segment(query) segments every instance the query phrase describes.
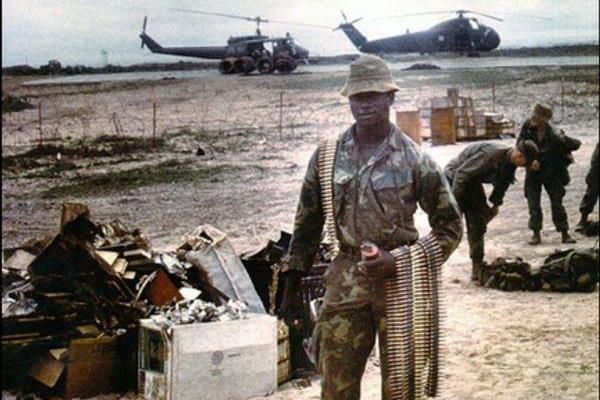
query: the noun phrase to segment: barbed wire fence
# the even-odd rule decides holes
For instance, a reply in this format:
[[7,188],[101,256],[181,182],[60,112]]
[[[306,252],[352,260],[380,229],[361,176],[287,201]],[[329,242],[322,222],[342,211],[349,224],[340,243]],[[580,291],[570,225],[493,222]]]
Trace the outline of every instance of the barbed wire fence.
[[332,129],[344,129],[353,120],[344,101],[331,101],[327,98],[322,101],[305,101],[299,91],[279,90],[268,91],[266,95],[252,90],[240,91],[226,91],[208,88],[203,84],[197,97],[191,94],[178,98],[176,93],[182,90],[167,90],[159,95],[152,93],[142,102],[132,98],[135,94],[125,92],[99,93],[100,97],[111,95],[111,102],[94,100],[94,96],[77,95],[73,98],[66,97],[66,88],[59,89],[54,95],[31,98],[35,109],[2,114],[2,136],[5,147],[26,148],[45,143],[73,139],[88,139],[104,136],[151,138],[155,134],[159,137],[180,132],[217,135],[234,132],[257,133],[270,140],[297,138],[309,131],[320,137]]

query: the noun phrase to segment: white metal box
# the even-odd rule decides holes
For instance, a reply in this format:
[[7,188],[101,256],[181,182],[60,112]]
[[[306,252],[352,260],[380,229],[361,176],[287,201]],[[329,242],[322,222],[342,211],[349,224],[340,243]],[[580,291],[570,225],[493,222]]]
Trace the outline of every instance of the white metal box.
[[141,320],[139,338],[138,364],[139,394],[148,400],[239,400],[262,395],[275,391],[277,387],[277,318],[262,314],[250,314],[250,318],[236,321],[213,322],[174,326],[170,335],[150,319]]

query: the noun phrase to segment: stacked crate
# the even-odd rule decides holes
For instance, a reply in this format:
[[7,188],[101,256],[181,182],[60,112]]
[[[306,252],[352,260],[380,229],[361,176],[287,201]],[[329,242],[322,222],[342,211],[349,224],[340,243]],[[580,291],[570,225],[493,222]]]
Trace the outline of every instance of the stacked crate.
[[446,97],[433,97],[419,108],[420,115],[423,120],[423,126],[424,130],[429,128],[431,138],[433,144],[446,144],[453,143],[458,140],[468,140],[477,136],[477,128],[475,118],[475,112],[473,104],[473,99],[469,97],[460,96],[457,88],[448,88]]
[[504,118],[503,114],[497,113],[484,113],[485,123],[485,136],[489,138],[497,138],[503,136],[515,136],[514,127],[514,121]]
[[449,88],[447,91],[447,97],[450,101],[451,107],[455,108],[454,109],[456,134],[457,140],[467,140],[470,138],[475,137],[477,133],[475,121],[475,115],[473,103],[473,99],[469,97],[463,97],[459,96],[458,89],[454,88]]

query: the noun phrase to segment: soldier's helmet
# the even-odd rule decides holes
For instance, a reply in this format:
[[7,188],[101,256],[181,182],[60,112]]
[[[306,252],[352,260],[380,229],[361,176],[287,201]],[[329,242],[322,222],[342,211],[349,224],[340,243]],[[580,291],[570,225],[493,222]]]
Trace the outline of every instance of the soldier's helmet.
[[376,92],[385,93],[399,90],[399,88],[392,78],[390,69],[386,62],[380,57],[372,55],[362,55],[350,64],[350,71],[345,85],[340,92],[340,94],[347,97],[364,92]]

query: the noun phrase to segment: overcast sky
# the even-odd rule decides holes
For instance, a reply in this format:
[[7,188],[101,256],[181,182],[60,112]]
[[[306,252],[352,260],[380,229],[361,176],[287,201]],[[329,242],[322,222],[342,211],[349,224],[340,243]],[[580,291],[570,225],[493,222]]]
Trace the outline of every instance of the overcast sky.
[[[147,48],[141,50],[139,36],[144,16],[148,16],[147,33],[163,46],[223,46],[230,35],[246,35],[254,33],[255,23],[241,20],[172,11],[169,7],[199,10],[334,26],[343,21],[339,10],[343,9],[349,19],[364,17],[356,26],[369,40],[427,28],[453,16],[438,14],[382,20],[377,18],[403,14],[452,10],[459,8],[482,12],[504,18],[504,23],[478,16],[479,21],[496,29],[502,38],[501,47],[513,47],[587,42],[599,42],[599,0],[500,0],[493,2],[478,0],[369,0],[247,0],[243,1],[223,0],[148,0],[2,0],[2,66],[25,64],[39,66],[51,59],[57,59],[64,65],[82,64],[99,67],[107,58],[109,63],[125,65],[146,62],[171,62],[197,59],[151,54]],[[328,55],[352,53],[357,51],[342,32],[273,23],[260,26],[263,33],[271,36],[282,35],[289,31],[299,43],[310,50],[312,55]],[[552,18],[550,21],[513,15],[512,14],[534,15]]]

